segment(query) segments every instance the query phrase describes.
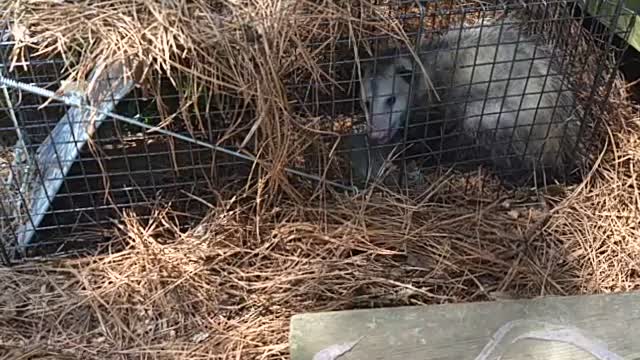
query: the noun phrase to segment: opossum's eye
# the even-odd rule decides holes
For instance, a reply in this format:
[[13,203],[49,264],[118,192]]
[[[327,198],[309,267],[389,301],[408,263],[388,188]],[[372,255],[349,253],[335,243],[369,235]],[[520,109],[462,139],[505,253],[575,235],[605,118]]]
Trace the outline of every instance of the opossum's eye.
[[387,106],[392,106],[394,105],[396,101],[396,97],[394,96],[389,96],[391,97],[387,98],[386,102]]
[[410,82],[412,71],[410,68],[399,67],[397,68],[396,69],[396,76],[408,82]]

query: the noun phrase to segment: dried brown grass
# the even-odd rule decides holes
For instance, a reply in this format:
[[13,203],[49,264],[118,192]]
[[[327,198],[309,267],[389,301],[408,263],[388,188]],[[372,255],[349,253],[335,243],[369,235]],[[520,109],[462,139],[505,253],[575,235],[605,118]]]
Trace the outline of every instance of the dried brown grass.
[[[291,201],[257,214],[252,199],[230,200],[212,209],[208,217],[190,231],[180,231],[171,211],[158,209],[148,224],[129,215],[118,232],[125,249],[89,259],[40,262],[0,270],[0,336],[6,359],[36,357],[97,359],[114,358],[248,358],[272,359],[288,357],[288,319],[299,312],[530,297],[630,291],[640,289],[639,238],[640,200],[636,178],[640,159],[638,109],[620,96],[609,130],[609,143],[587,181],[571,189],[557,188],[543,198],[523,192],[514,197],[495,197],[498,189],[481,174],[463,185],[457,177],[442,178],[436,185],[405,196],[388,193],[366,194],[355,199],[337,195],[324,203],[312,199],[305,208]],[[465,184],[471,197],[459,191]]]
[[[604,132],[607,142],[587,180],[573,188],[555,187],[543,196],[524,191],[502,198],[500,186],[484,173],[468,179],[445,175],[410,193],[368,192],[355,197],[335,193],[295,190],[278,171],[266,170],[257,191],[222,195],[224,201],[189,231],[182,230],[172,212],[160,206],[147,223],[130,214],[116,231],[118,239],[98,257],[34,262],[0,270],[0,349],[3,359],[40,358],[107,359],[126,358],[213,358],[272,359],[288,357],[287,329],[290,316],[299,312],[526,297],[629,291],[640,288],[639,246],[640,198],[636,176],[640,161],[639,109],[630,102],[622,81],[618,81]],[[21,3],[20,13],[38,41],[74,54],[66,46],[110,57],[115,54],[154,60],[156,71],[177,68],[179,61],[160,52],[168,44],[182,44],[193,57],[229,70],[233,80],[212,68],[196,68],[190,82],[242,94],[262,110],[255,142],[265,147],[260,155],[281,165],[296,154],[301,142],[291,130],[299,125],[283,106],[281,89],[272,87],[288,67],[310,54],[306,48],[292,45],[319,26],[312,9],[345,26],[361,23],[343,14],[349,3],[326,3],[321,10],[310,4],[304,17],[275,6],[257,10],[249,3],[213,10],[208,2],[172,3],[178,8],[158,11],[159,1],[83,4],[43,2]],[[233,36],[246,36],[236,13],[266,17],[276,14],[282,23],[269,23],[268,34],[299,21],[305,26],[281,43],[262,38],[262,46]],[[191,20],[184,14],[199,14],[222,13],[224,23],[236,32],[197,26],[202,33],[173,32]],[[75,28],[47,29],[44,14],[64,6],[70,19],[84,19],[88,33],[78,33]],[[122,41],[127,35],[159,46],[122,47]],[[242,60],[259,67],[253,75],[237,71]],[[225,63],[221,48],[239,56],[238,64]],[[316,74],[312,61],[297,63],[306,75]],[[126,14],[149,26],[146,33],[135,27]],[[90,63],[78,58],[77,74]],[[267,54],[273,62],[255,64]],[[272,196],[284,189],[288,197]],[[326,38],[336,35],[329,28]],[[277,68],[259,66],[277,63]],[[232,88],[224,82],[243,85]]]

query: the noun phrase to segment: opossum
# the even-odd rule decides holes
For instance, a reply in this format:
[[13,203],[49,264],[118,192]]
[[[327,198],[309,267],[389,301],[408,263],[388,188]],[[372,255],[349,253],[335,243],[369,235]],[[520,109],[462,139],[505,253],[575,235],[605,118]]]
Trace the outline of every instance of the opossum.
[[[545,170],[545,174],[557,175],[559,171],[574,163],[570,151],[575,142],[579,123],[575,114],[575,95],[558,69],[558,64],[551,59],[552,51],[548,46],[535,43],[535,37],[527,36],[521,25],[508,16],[502,24],[449,29],[444,35],[423,40],[417,63],[415,56],[401,46],[399,57],[395,48],[387,49],[376,63],[363,63],[361,97],[368,111],[367,120],[369,141],[374,144],[391,144],[403,138],[405,116],[409,109],[437,106],[444,122],[439,131],[449,132],[458,131],[461,135],[453,146],[470,142],[489,155],[489,162],[503,175],[522,168],[530,179],[534,171]],[[407,130],[410,139],[424,137],[424,127],[412,127]],[[412,110],[408,123],[414,125],[424,120],[424,113]],[[363,167],[369,165],[360,163],[353,167]],[[437,92],[439,102],[433,91]]]

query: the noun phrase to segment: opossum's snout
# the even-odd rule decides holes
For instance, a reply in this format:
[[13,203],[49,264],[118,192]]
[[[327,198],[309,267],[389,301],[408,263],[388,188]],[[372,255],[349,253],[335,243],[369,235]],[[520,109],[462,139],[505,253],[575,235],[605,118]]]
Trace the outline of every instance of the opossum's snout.
[[395,135],[398,129],[394,129],[393,125],[389,123],[389,116],[374,116],[372,121],[369,124],[368,131],[368,135],[371,142],[375,144],[387,144]]
[[374,144],[385,144],[390,141],[390,140],[393,136],[389,130],[387,129],[378,130],[376,129],[370,129],[368,133],[370,141]]
[[367,120],[368,126],[368,135],[371,142],[375,144],[385,144],[391,141],[398,131],[402,124],[402,117],[406,109],[406,100],[404,96],[399,97],[392,95],[381,99],[377,99],[373,102],[373,106],[369,107],[371,109]]

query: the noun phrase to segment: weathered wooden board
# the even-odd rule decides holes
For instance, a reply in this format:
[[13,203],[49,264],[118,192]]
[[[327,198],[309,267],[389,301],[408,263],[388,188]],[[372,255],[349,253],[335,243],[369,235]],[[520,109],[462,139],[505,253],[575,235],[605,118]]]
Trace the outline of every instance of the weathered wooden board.
[[[568,297],[550,297],[531,300],[424,306],[346,311],[296,315],[291,319],[290,340],[291,360],[311,360],[317,352],[331,345],[361,340],[351,351],[342,356],[340,360],[363,359],[367,360],[380,359],[422,360],[437,359],[473,360],[482,350],[499,328],[510,321],[524,319],[577,327],[589,336],[605,343],[609,350],[628,360],[640,358],[640,293]],[[591,355],[568,344],[536,340],[522,340],[507,347],[504,359],[560,359],[565,360],[594,359]]]

